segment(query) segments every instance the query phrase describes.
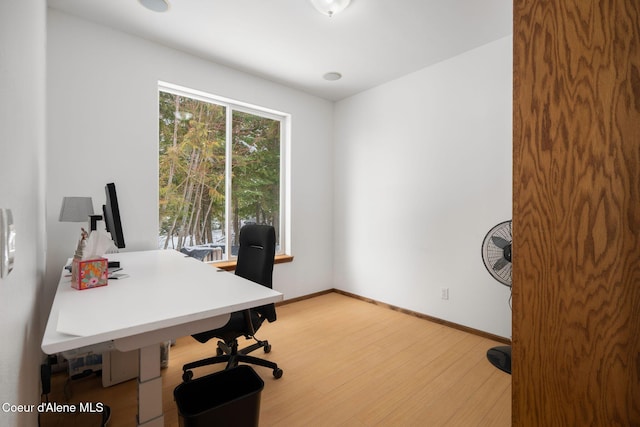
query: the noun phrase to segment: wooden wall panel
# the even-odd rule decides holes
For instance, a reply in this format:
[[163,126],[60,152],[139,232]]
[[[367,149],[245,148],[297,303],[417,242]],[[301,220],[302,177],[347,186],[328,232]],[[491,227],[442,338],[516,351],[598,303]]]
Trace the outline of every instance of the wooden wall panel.
[[513,422],[517,426],[640,426],[640,0],[514,0],[514,51],[513,298]]

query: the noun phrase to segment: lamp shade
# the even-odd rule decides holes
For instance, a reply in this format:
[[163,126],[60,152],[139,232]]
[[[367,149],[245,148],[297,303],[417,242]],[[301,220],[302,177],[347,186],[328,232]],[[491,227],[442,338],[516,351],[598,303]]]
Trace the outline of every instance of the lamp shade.
[[59,217],[59,222],[88,222],[89,216],[94,214],[92,199],[91,197],[64,197],[63,199]]
[[346,8],[349,4],[351,0],[310,0],[313,6],[320,12],[330,17],[340,12]]

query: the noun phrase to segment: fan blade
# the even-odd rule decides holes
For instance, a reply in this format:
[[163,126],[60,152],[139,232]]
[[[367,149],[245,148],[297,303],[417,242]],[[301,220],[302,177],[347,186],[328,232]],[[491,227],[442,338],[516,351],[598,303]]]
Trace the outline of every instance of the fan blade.
[[504,257],[500,259],[493,265],[493,270],[496,271],[502,270],[509,262],[510,261],[506,260]]
[[491,238],[493,242],[498,248],[503,249],[508,245],[510,244],[510,242],[500,237],[496,236],[492,236]]

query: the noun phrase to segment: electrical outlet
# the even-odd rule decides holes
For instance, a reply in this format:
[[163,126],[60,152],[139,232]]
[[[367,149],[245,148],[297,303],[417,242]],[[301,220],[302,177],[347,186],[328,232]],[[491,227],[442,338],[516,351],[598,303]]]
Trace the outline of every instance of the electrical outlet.
[[448,300],[449,298],[449,288],[442,287],[441,290],[441,299],[444,300]]

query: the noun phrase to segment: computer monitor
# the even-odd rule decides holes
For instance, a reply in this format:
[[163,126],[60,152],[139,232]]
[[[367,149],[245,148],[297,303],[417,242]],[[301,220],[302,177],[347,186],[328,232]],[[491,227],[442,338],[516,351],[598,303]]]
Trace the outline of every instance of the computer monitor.
[[125,244],[121,221],[115,185],[114,183],[109,183],[105,185],[106,199],[106,203],[103,207],[103,212],[106,226],[106,230],[110,233],[116,247],[120,248],[124,248]]

